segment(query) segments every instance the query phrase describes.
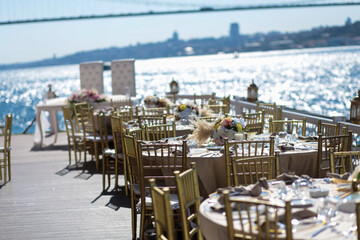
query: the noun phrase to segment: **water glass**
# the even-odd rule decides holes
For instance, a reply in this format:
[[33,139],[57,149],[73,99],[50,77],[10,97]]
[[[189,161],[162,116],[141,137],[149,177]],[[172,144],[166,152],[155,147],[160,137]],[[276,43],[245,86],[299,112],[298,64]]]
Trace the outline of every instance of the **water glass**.
[[319,199],[320,202],[321,200],[320,206],[318,209],[317,213],[318,215],[318,219],[324,222],[329,223],[333,217],[335,217],[337,212],[336,201],[336,200],[329,198],[325,198],[323,199]]
[[295,180],[292,185],[295,191],[296,195],[300,198],[304,199],[309,197],[309,190],[310,184],[308,180],[304,178],[300,178],[300,179]]

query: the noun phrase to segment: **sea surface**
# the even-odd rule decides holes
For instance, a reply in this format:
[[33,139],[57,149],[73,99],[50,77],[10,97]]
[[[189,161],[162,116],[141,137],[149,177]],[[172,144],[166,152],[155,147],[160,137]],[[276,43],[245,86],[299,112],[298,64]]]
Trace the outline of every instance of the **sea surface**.
[[[136,85],[136,90],[139,97],[150,95],[162,95],[169,90],[169,83],[173,79],[179,82],[180,94],[206,94],[215,92],[217,96],[232,95],[247,97],[247,88],[253,80],[259,88],[259,100],[266,102],[275,102],[279,105],[284,105],[289,107],[329,116],[345,116],[349,119],[350,100],[355,96],[360,88],[360,46],[343,47],[289,50],[261,52],[239,53],[237,58],[232,54],[224,54],[151,59],[135,61]],[[37,104],[43,100],[48,84],[52,84],[53,91],[60,97],[67,97],[80,89],[79,65],[66,65],[60,66],[32,68],[0,71],[0,124],[4,124],[5,113],[14,113],[13,128],[13,133],[22,133],[35,117]],[[104,71],[104,84],[105,94],[111,94],[111,71]],[[34,132],[35,127],[31,126],[28,133]],[[62,117],[59,113],[59,122],[62,123]]]

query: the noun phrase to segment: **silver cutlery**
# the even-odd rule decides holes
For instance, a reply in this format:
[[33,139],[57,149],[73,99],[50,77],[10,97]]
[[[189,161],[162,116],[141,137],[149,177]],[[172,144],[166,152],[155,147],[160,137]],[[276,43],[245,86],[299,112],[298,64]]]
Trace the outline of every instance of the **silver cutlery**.
[[332,222],[328,224],[327,224],[320,229],[316,231],[316,232],[311,235],[312,238],[316,236],[321,233],[327,229],[331,227],[333,227],[339,224],[336,222]]

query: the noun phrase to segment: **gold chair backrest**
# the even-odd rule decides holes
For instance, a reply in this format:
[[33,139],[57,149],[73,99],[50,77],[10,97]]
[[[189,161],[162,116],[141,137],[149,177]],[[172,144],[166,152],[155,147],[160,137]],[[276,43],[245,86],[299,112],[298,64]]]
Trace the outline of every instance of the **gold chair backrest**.
[[[290,201],[286,201],[283,203],[246,198],[238,198],[234,199],[229,197],[229,191],[224,191],[224,198],[229,240],[238,239],[285,239],[292,240],[292,225],[291,223],[292,217]],[[279,222],[284,219],[285,230],[279,226]]]
[[321,132],[322,136],[333,136],[340,135],[340,131],[341,127],[340,128],[340,123],[335,124],[327,123],[322,123],[320,119],[318,122],[318,136]]
[[346,172],[350,172],[352,173],[354,169],[354,165],[356,166],[360,165],[360,151],[352,151],[336,152],[335,153],[333,149],[330,149],[330,172],[333,173],[337,173],[342,174]]
[[140,184],[139,169],[138,155],[137,140],[135,136],[132,136],[127,134],[123,134],[122,139],[123,144],[124,148],[123,154],[124,156],[124,161],[126,161],[128,177],[129,177],[130,186],[132,187],[134,183],[135,184]]
[[241,159],[250,157],[263,156],[274,156],[274,137],[270,137],[270,140],[258,140],[254,141],[250,140],[241,141],[243,140],[235,141],[229,141],[225,138],[224,142],[225,156],[225,162],[227,186],[234,186],[234,182],[233,171],[232,163],[234,159]]
[[290,134],[295,132],[296,133],[299,135],[305,136],[306,134],[306,118],[305,118],[302,120],[293,120],[295,119],[289,120],[272,120],[270,117],[269,122],[269,132],[272,133],[285,132],[290,133]]
[[11,114],[7,114],[6,117],[5,124],[4,141],[4,150],[11,148],[11,144],[12,126],[12,121],[13,115]]
[[232,162],[233,171],[234,185],[237,186],[243,184],[247,185],[256,183],[260,178],[265,178],[269,180],[274,179],[280,174],[279,169],[279,152],[275,152],[275,156],[261,156],[253,157],[238,159],[233,159]]
[[88,108],[81,108],[80,110],[82,129],[84,135],[84,139],[87,134],[91,136],[97,136],[97,133],[95,127],[95,121],[93,109],[92,107]]
[[174,121],[173,123],[156,125],[150,126],[145,125],[145,136],[146,140],[151,141],[156,141],[166,138],[176,137],[176,126]]
[[121,116],[111,116],[111,121],[113,140],[114,146],[116,155],[123,152],[124,147],[122,139],[122,136],[125,129],[123,120]]
[[135,140],[146,140],[145,133],[145,128],[130,128],[125,129],[126,136],[127,135],[133,136],[137,139]]
[[197,233],[197,239],[203,239],[202,233],[200,227],[200,218],[199,214],[200,200],[200,196],[198,179],[196,166],[195,163],[191,163],[191,168],[181,173],[178,171],[174,171],[178,191],[178,195],[180,207],[183,232],[183,239],[188,240],[192,239]]
[[246,123],[246,128],[250,130],[250,132],[256,132],[259,134],[263,133],[264,123],[264,115],[263,111],[259,111],[261,112],[249,113],[244,112],[242,118],[244,118],[244,119]]
[[138,121],[140,129],[145,127],[145,125],[151,126],[155,125],[166,124],[167,122],[167,118],[165,113],[163,116],[138,116]]
[[67,107],[62,107],[62,109],[64,120],[66,130],[68,138],[69,137],[73,137],[75,133],[75,132],[71,115],[71,109]]
[[230,107],[230,96],[226,97],[225,97],[221,99],[209,99],[208,105],[224,105],[227,107],[221,110],[225,111],[222,113],[226,114],[224,113],[229,113]]
[[123,108],[125,109],[121,109],[113,112],[112,115],[115,116],[121,116],[123,121],[125,122],[129,122],[129,121],[133,120],[134,117],[132,108]]
[[224,104],[225,105],[203,105],[202,107],[210,110],[215,114],[226,114],[230,111],[228,111],[229,106]]
[[113,99],[110,99],[110,104],[112,108],[116,111],[125,107],[131,107],[132,105],[131,97],[127,98],[114,101]]
[[331,171],[330,150],[332,150],[335,152],[340,152],[351,151],[352,137],[352,131],[349,131],[349,134],[347,135],[327,136],[323,137],[321,133],[320,135],[319,133],[318,144],[317,169],[318,177],[325,177],[327,172]]
[[161,240],[175,240],[175,231],[173,211],[171,207],[170,200],[169,188],[165,188],[161,189],[156,186],[155,179],[150,179],[149,182],[150,182],[151,190],[152,202],[154,213],[154,219],[156,231],[156,235],[157,235],[156,239]]
[[143,112],[142,116],[152,116],[163,117],[164,114],[168,115],[168,107],[160,107],[156,108],[143,108],[142,111]]
[[105,115],[103,112],[99,112],[97,120],[98,120],[99,132],[102,149],[102,151],[104,155],[104,150],[109,148],[109,142],[107,126]]
[[264,113],[264,117],[266,122],[267,121],[271,118],[274,120],[277,120],[276,105],[276,103],[259,103],[258,101],[256,111],[258,112],[263,111]]
[[149,188],[148,181],[152,178],[154,178],[159,186],[163,186],[169,187],[171,191],[176,190],[175,176],[173,175],[173,171],[185,171],[187,162],[187,156],[186,149],[187,145],[185,140],[182,144],[158,143],[143,143],[138,140],[138,156],[140,184],[141,189],[142,197],[145,197],[145,193],[150,190]]
[[83,144],[79,137],[76,137],[75,134],[74,123],[73,125],[71,110],[69,107],[62,107],[62,109],[64,120],[65,127],[67,135],[68,145],[69,161],[69,165],[71,165],[71,144],[72,142],[74,152],[75,160],[75,166],[78,167],[77,153],[78,151],[81,152],[80,145]]
[[83,102],[79,103],[75,103],[73,104],[74,110],[74,115],[76,120],[78,132],[79,132],[83,131],[81,130],[82,126],[81,118],[81,114],[80,110],[83,108],[90,108],[90,104],[87,102]]

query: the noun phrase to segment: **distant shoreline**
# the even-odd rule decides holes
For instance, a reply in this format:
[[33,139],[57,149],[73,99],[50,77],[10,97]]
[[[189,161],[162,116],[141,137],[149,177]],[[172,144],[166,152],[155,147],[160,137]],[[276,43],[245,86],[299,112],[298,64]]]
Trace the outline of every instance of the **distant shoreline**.
[[[259,56],[263,53],[272,56],[268,53],[272,53],[278,56],[279,52],[286,54],[294,54],[295,52],[304,53],[304,51],[308,51],[309,53],[313,52],[315,53],[321,51],[330,51],[328,50],[334,51],[338,50],[339,51],[343,51],[348,49],[351,50],[360,50],[360,45],[348,45],[344,46],[324,47],[304,48],[300,48],[276,50],[261,51],[257,51],[237,52],[237,58],[241,58],[244,54],[248,55],[252,55]],[[10,67],[10,66],[14,65],[21,65],[17,64],[5,65],[9,68],[0,65],[0,71],[16,70],[21,69],[25,69],[53,67],[59,66],[76,65],[82,63],[80,62],[78,63],[57,64],[51,65],[40,65],[24,67],[20,66],[16,67]],[[235,53],[219,53],[217,54],[207,54],[197,55],[179,56],[159,57],[140,59],[135,60],[145,60],[162,59],[177,58],[198,57],[215,55],[233,56]],[[112,61],[104,61],[104,63],[109,63]],[[103,61],[101,60],[93,60],[96,61]],[[109,70],[108,68],[103,70]],[[84,63],[88,61],[83,61]]]

